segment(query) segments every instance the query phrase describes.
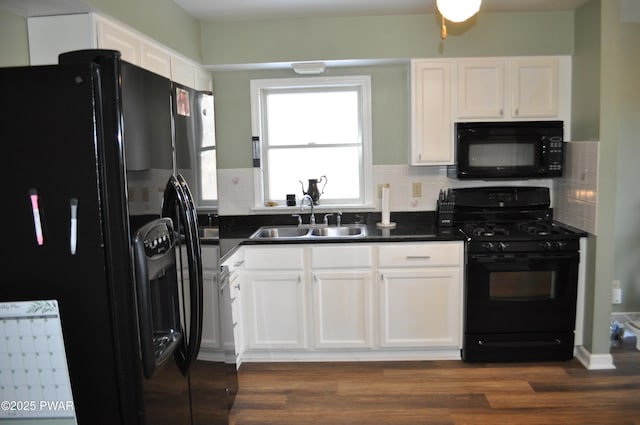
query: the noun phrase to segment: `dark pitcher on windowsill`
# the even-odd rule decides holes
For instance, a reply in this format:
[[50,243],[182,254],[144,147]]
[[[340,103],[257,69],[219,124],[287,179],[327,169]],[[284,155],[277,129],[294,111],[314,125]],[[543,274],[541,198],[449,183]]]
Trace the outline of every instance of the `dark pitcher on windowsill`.
[[[299,181],[302,187],[302,191],[303,195],[308,195],[312,198],[314,205],[318,205],[320,196],[324,193],[324,189],[327,183],[327,176],[322,176],[318,179],[308,179],[308,188],[306,192],[304,189],[303,181]],[[317,189],[319,184],[324,180],[324,185],[322,186],[322,190]]]

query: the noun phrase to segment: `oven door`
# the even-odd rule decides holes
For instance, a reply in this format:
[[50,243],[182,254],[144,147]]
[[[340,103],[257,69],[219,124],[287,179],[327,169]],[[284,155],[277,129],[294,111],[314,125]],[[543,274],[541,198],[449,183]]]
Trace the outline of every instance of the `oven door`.
[[573,359],[576,300],[579,257],[576,253],[537,253],[506,255],[470,255],[468,261],[466,287],[465,331],[462,356],[465,362],[563,361]]
[[564,253],[477,254],[470,254],[468,260],[466,288],[466,332],[477,333],[515,333],[561,331],[574,331],[575,319],[579,256],[578,252]]

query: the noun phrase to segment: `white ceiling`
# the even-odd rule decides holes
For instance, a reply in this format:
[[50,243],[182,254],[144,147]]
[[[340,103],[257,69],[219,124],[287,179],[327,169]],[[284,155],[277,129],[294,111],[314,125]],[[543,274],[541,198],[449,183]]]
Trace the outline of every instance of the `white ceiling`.
[[[435,0],[173,0],[180,6],[193,16],[205,21],[261,19],[298,17],[397,14],[430,13],[434,11]],[[481,12],[551,11],[574,10],[589,0],[482,0]]]
[[[297,17],[367,15],[433,13],[435,0],[173,0],[181,7],[196,18],[206,21],[262,19]],[[81,0],[0,0],[0,7],[23,16],[37,16],[87,12],[93,9]],[[589,0],[482,0],[481,11],[496,12],[525,11],[550,11],[573,10]]]

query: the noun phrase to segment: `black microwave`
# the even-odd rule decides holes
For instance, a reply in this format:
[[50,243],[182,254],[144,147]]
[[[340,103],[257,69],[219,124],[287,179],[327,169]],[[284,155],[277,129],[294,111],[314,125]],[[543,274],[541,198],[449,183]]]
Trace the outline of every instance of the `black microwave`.
[[449,170],[449,175],[462,179],[516,179],[561,177],[563,172],[563,121],[523,121],[521,122],[459,122],[455,124],[456,150],[456,165]]

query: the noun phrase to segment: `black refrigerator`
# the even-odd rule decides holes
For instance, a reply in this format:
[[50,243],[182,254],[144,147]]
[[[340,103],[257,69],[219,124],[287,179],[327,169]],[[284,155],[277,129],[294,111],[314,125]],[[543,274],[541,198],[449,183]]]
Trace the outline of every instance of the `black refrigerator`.
[[[120,60],[118,51],[90,50],[61,54],[58,65],[0,69],[0,123],[1,163],[5,178],[1,220],[8,243],[1,259],[4,271],[0,279],[0,335],[6,342],[0,345],[0,397],[9,402],[0,409],[0,421],[23,423],[24,418],[45,424],[228,424],[230,392],[215,364],[196,367],[202,329],[202,270],[196,213],[188,180],[195,178],[193,148],[178,145],[197,134],[197,92],[177,85],[165,78]],[[199,396],[196,383],[208,394]]]

